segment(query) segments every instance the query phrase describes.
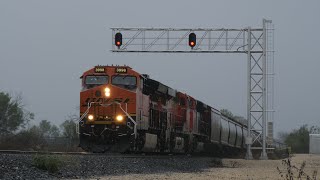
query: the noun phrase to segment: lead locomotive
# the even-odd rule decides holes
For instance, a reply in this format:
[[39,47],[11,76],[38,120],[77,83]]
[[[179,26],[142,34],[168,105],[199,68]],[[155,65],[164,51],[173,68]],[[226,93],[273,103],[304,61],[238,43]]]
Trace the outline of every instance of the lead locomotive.
[[82,90],[80,94],[80,119],[79,123],[80,145],[86,151],[100,152],[111,151],[123,152],[127,151],[150,152],[177,152],[181,153],[204,152],[219,154],[227,153],[236,154],[245,151],[244,138],[247,132],[247,128],[244,124],[223,116],[219,111],[188,95],[171,88],[155,80],[151,79],[148,75],[140,74],[127,66],[97,66],[85,72],[81,77],[82,81]]

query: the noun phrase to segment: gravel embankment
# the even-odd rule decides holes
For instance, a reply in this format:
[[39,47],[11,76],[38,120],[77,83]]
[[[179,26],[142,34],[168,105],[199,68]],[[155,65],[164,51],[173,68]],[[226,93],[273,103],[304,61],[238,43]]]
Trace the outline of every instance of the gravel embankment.
[[[0,179],[129,179],[175,179],[179,180],[186,179],[272,179],[281,179],[276,167],[286,170],[286,167],[282,165],[281,160],[265,160],[261,161],[257,160],[229,159],[222,160],[223,167],[219,166],[219,160],[209,157],[167,156],[128,157],[101,155],[56,155],[63,163],[60,167],[58,172],[51,174],[46,171],[38,169],[32,166],[32,160],[35,155],[29,154],[0,154]],[[318,179],[320,174],[320,155],[295,155],[292,159],[292,164],[299,166],[306,160],[305,172],[311,175],[314,170],[318,171]]]
[[113,176],[120,176],[132,174],[144,174],[179,173],[186,173],[201,172],[212,166],[212,162],[213,158],[198,157],[178,156],[133,157],[124,157],[116,156],[116,157],[104,155],[54,155],[63,162],[58,172],[52,174],[42,170],[38,169],[32,165],[34,155],[30,154],[0,154],[0,179],[40,179],[69,178],[95,178]]

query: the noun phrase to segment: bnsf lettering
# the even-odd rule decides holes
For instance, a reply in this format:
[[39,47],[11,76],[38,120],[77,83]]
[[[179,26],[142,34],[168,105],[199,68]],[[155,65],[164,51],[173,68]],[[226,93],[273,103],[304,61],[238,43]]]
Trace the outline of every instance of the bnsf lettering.
[[101,103],[104,104],[114,102],[123,103],[127,103],[131,100],[127,98],[126,99],[122,98],[113,98],[115,99],[107,98],[88,98],[84,101],[86,102],[81,106],[87,106],[89,102],[90,103],[93,102],[97,103]]

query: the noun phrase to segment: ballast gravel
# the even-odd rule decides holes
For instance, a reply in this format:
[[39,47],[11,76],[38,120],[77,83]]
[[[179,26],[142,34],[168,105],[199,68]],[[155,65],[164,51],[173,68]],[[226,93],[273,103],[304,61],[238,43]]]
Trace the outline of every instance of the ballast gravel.
[[[102,155],[55,155],[62,163],[56,173],[48,173],[47,171],[38,169],[32,165],[34,154],[10,154],[0,153],[0,179],[118,179],[120,180],[125,179],[129,180],[136,179],[174,179],[178,180],[191,179],[241,179],[245,180],[250,179],[283,179],[279,174],[277,167],[285,172],[286,168],[283,164],[281,160],[255,160],[233,159],[223,159],[222,162],[218,159],[210,157],[176,156],[152,156],[130,157]],[[295,166],[300,167],[305,160],[306,164],[304,171],[311,176],[314,171],[317,171],[317,179],[319,179],[320,171],[320,155],[312,155],[305,154],[301,155],[294,155],[292,162]]]
[[0,154],[0,179],[60,179],[65,178],[69,179],[90,178],[97,178],[107,176],[119,176],[131,174],[154,174],[158,173],[185,172],[200,172],[211,166],[210,164],[213,158],[200,157],[178,156],[143,156],[143,155],[136,157],[117,155],[118,156],[98,155],[48,155],[50,156],[54,156],[62,162],[59,166],[59,170],[55,173],[49,173],[48,171],[39,169],[33,166],[33,158],[37,155],[31,154]]

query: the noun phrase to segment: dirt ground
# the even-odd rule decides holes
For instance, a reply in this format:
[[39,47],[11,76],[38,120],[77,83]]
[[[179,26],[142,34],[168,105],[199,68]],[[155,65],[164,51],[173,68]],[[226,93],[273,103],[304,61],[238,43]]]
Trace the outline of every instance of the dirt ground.
[[[210,180],[215,179],[259,179],[282,179],[278,172],[277,167],[281,170],[286,170],[287,166],[283,165],[281,160],[254,160],[232,159],[225,159],[222,161],[224,167],[209,167],[200,172],[190,172],[183,173],[171,172],[159,174],[131,174],[127,175],[105,176],[100,178],[103,179],[155,179],[175,179],[179,180],[192,179],[206,179]],[[315,170],[318,172],[317,179],[320,179],[320,155],[298,154],[300,155],[293,155],[292,160],[292,164],[299,168],[304,161],[306,161],[306,165],[304,169],[305,172],[312,177],[313,173]],[[293,172],[295,176],[299,173],[295,170]],[[305,177],[301,179],[306,179]]]

